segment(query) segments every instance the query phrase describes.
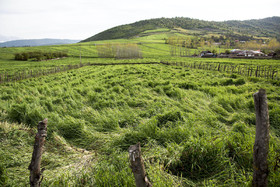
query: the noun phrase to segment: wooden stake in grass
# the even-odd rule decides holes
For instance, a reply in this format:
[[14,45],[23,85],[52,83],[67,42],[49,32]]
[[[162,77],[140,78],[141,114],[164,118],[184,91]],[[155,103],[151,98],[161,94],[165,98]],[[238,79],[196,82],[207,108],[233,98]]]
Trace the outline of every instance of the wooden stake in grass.
[[253,186],[256,187],[266,187],[268,183],[267,179],[269,173],[267,159],[269,148],[269,119],[268,108],[266,92],[264,89],[260,89],[257,93],[254,94],[254,98],[256,117],[256,134],[254,148],[254,163]]
[[32,156],[31,162],[28,168],[30,171],[30,186],[33,187],[39,187],[43,179],[42,174],[44,170],[45,169],[40,170],[41,161],[43,149],[44,141],[45,143],[45,138],[47,135],[47,119],[42,120],[44,121],[39,122],[38,127],[38,131],[36,134],[35,139],[34,148]]
[[129,156],[131,168],[135,178],[136,186],[137,187],[151,187],[152,185],[149,181],[146,175],[146,174],[142,157],[141,156],[141,150],[140,143],[135,144],[137,145],[131,145],[129,148]]

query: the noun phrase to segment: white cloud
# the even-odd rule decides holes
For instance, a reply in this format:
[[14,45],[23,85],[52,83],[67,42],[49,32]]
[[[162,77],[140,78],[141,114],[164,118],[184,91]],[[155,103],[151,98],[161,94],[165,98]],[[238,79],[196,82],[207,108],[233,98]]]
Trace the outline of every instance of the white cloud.
[[23,38],[44,38],[48,37],[57,38],[71,38],[84,39],[102,31],[121,24],[126,24],[145,19],[164,17],[187,17],[208,20],[215,20],[217,21],[238,19],[236,20],[256,19],[274,16],[280,16],[279,5],[278,0],[268,0],[264,2],[257,2],[254,0],[240,0],[230,1],[214,0],[210,1],[200,0],[193,1],[179,0],[144,0],[140,1],[126,0],[105,0],[101,1],[93,0],[0,0],[0,34],[4,35],[17,36]]

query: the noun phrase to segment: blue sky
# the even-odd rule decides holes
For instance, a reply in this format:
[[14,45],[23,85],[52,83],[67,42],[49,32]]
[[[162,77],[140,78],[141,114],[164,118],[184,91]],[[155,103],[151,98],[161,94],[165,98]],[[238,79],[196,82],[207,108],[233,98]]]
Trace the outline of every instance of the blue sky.
[[205,20],[217,21],[232,20],[238,20],[257,19],[275,16],[280,16],[280,5],[279,0],[268,0],[264,1],[248,0],[237,0],[233,1],[215,0],[194,0],[190,1],[182,0],[142,0],[140,1],[130,0],[41,0],[0,0],[0,36],[15,36],[21,39],[56,38],[71,39],[84,39],[105,30],[118,25],[131,23],[145,19],[165,17],[187,17]]

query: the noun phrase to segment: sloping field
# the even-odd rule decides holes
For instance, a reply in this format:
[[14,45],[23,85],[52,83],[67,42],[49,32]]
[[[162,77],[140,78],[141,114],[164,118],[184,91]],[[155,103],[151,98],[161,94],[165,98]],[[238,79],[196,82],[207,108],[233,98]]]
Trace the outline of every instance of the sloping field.
[[6,184],[24,186],[28,184],[28,170],[37,122],[48,117],[48,136],[41,166],[45,168],[43,186],[134,186],[134,179],[128,161],[128,146],[141,142],[145,165],[149,179],[156,186],[246,186],[251,184],[252,178],[252,166],[255,125],[254,105],[252,95],[260,88],[267,89],[270,116],[271,134],[269,157],[269,166],[270,170],[269,181],[270,186],[277,186],[280,182],[280,168],[276,165],[280,152],[280,118],[279,87],[274,82],[259,78],[248,78],[233,74],[198,70],[188,70],[181,67],[158,65],[148,65],[88,66],[65,72],[25,80],[13,83],[5,83],[0,85],[1,139],[0,149],[1,169],[5,169],[4,176]]
[[[166,29],[157,29],[143,32],[131,40],[122,39],[92,42],[68,45],[14,48],[0,48],[0,186],[28,186],[29,172],[28,168],[31,158],[36,128],[39,121],[48,118],[48,134],[42,160],[42,168],[45,168],[42,186],[134,186],[134,178],[129,164],[128,147],[133,144],[141,143],[145,166],[149,180],[156,186],[251,186],[253,171],[253,147],[255,136],[255,120],[253,94],[261,88],[266,89],[268,98],[270,126],[269,172],[269,186],[280,186],[279,156],[280,152],[280,81],[256,77],[242,76],[232,71],[220,71],[200,70],[189,66],[202,64],[208,66],[221,64],[221,67],[245,66],[256,69],[256,67],[271,68],[279,73],[279,60],[195,58],[170,56],[170,45],[165,44],[164,39],[169,36]],[[129,59],[99,58],[97,46],[109,43],[119,44],[138,43],[143,59]],[[68,54],[67,58],[44,61],[14,61],[14,54],[33,51],[52,52],[62,51]],[[150,62],[177,63],[185,66],[169,66],[162,64],[135,64]],[[33,75],[18,81],[8,78],[15,76]],[[189,54],[197,53],[203,49],[187,49]],[[94,66],[88,64],[118,64],[118,65]],[[227,49],[212,47],[217,51],[223,52]],[[120,65],[122,63],[135,63],[132,65]],[[68,69],[63,67],[78,67]],[[178,35],[178,31],[171,31]],[[9,81],[2,80],[7,77]]]

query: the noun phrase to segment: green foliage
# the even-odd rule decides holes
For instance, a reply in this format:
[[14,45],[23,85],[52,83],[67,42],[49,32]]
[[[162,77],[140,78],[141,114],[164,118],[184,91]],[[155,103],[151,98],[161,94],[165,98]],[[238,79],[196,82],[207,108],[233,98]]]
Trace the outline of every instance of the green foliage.
[[[7,183],[8,178],[6,172],[5,168],[1,163],[0,166],[0,184],[1,186],[5,186]],[[2,163],[2,159],[0,159],[1,161]]]
[[47,52],[36,51],[32,52],[28,52],[16,53],[14,59],[17,60],[24,61],[28,61],[30,59],[37,60],[35,61],[47,60],[57,58],[67,57],[68,56],[66,52]]

